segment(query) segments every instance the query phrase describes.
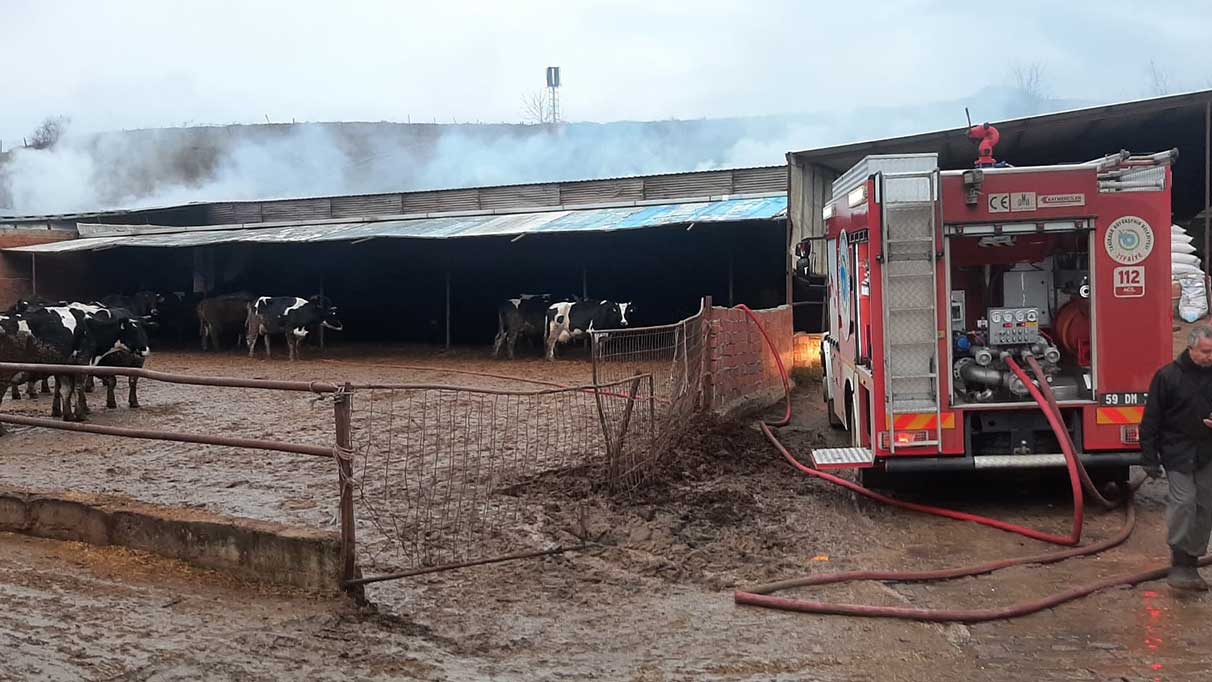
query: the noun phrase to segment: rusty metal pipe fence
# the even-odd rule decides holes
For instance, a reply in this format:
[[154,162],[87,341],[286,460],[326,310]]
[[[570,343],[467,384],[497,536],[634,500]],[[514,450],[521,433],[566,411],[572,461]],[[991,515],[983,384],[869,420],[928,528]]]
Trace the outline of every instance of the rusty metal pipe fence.
[[[0,363],[0,378],[20,372],[139,377],[170,383],[247,389],[310,392],[334,399],[332,443],[326,445],[78,423],[0,413],[0,422],[110,436],[257,449],[335,459],[339,484],[339,516],[344,586],[359,597],[365,583],[451,567],[550,553],[581,545],[581,538],[569,537],[567,545],[554,542],[564,530],[545,526],[543,492],[564,485],[626,495],[650,476],[662,436],[659,421],[669,414],[668,403],[658,401],[658,394],[668,395],[668,379],[641,372],[587,386],[529,391],[509,391],[426,384],[346,384],[194,376],[137,369]],[[682,350],[696,347],[696,340],[686,339]],[[687,368],[694,363],[675,353]],[[363,578],[364,569],[378,574]]]
[[[263,450],[320,457],[332,457],[337,463],[338,481],[348,481],[350,453],[349,432],[351,401],[348,387],[324,382],[304,382],[189,375],[159,372],[137,368],[128,368],[0,362],[0,377],[8,378],[23,372],[55,375],[136,377],[176,384],[277,391],[304,392],[333,396],[335,431],[333,445],[325,446],[285,442],[266,439],[243,438],[164,430],[108,426],[0,413],[0,422],[59,430],[139,439],[189,443]],[[355,554],[356,545],[352,488],[343,483],[339,487],[339,506],[342,570],[342,582],[345,586],[358,577]],[[357,598],[361,598],[361,587],[353,586],[350,590]]]

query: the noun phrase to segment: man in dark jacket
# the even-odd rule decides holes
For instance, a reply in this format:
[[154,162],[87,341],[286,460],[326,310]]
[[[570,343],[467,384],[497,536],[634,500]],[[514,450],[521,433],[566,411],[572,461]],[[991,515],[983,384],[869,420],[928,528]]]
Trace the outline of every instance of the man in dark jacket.
[[1153,478],[1159,477],[1163,466],[1169,486],[1167,513],[1168,541],[1172,554],[1172,565],[1166,582],[1175,589],[1207,591],[1208,585],[1199,574],[1197,560],[1207,551],[1212,530],[1212,326],[1202,325],[1191,330],[1187,348],[1178,359],[1158,370],[1152,381],[1141,426],[1141,444],[1145,471]]

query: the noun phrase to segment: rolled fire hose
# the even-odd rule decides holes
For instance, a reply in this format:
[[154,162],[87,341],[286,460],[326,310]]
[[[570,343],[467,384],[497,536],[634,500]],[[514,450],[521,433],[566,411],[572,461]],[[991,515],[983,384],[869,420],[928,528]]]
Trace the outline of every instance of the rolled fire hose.
[[[917,572],[864,571],[817,575],[756,586],[734,592],[735,603],[802,612],[905,619],[938,622],[980,622],[1028,615],[1117,585],[1132,585],[1164,576],[1169,569],[1165,566],[1132,574],[1111,577],[1033,601],[987,609],[929,609],[822,602],[771,596],[773,592],[789,588],[867,580],[910,582],[945,580],[988,573],[1007,567],[1026,564],[1049,564],[1080,556],[1088,556],[1121,545],[1134,531],[1136,516],[1130,491],[1140,486],[1140,481],[1129,489],[1122,500],[1127,501],[1123,526],[1115,535],[1094,544],[1051,553],[1002,560],[972,566]],[[799,471],[835,484],[877,501],[913,511],[981,524],[1056,544],[1075,545],[1079,543],[1084,515],[1083,488],[1102,504],[1112,505],[1094,487],[1076,454],[1049,387],[1042,392],[1012,359],[1007,363],[1028,388],[1050,423],[1065,455],[1074,501],[1073,527],[1069,536],[1057,536],[990,518],[898,500],[876,493],[850,481],[803,465],[778,440],[771,428],[790,424],[791,412],[789,376],[776,347],[758,318],[747,306],[737,306],[745,312],[761,333],[774,356],[783,382],[785,394],[785,414],[779,421],[759,423],[760,429],[777,450]],[[1033,357],[1027,358],[1039,378],[1044,376]],[[1212,563],[1211,555],[1199,561],[1201,566]]]

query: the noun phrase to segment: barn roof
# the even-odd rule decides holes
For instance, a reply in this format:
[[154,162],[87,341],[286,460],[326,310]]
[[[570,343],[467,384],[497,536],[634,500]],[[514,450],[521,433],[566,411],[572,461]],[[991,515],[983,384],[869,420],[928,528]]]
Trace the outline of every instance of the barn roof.
[[357,221],[305,221],[177,227],[138,225],[78,224],[82,238],[52,243],[10,248],[4,251],[32,253],[58,253],[99,250],[123,247],[181,248],[231,243],[287,244],[366,240],[384,238],[437,239],[632,230],[684,224],[781,220],[786,215],[787,201],[784,191],[758,194],[713,196],[673,201],[661,200],[524,212],[515,210],[479,211],[401,216],[390,219]]

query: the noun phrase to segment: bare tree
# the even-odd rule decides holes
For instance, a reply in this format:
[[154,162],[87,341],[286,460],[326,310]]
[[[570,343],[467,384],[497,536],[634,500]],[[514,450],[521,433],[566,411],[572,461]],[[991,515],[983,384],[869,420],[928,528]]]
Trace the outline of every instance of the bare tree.
[[525,93],[522,97],[524,120],[527,122],[541,124],[548,123],[552,117],[550,103],[546,91],[542,90],[538,90],[529,93]]
[[1028,64],[1018,64],[1014,66],[1011,73],[1016,87],[1034,100],[1046,99],[1048,94],[1045,82],[1045,74],[1046,70],[1043,64],[1039,62],[1033,62]]
[[1153,95],[1159,96],[1169,94],[1174,91],[1171,86],[1169,75],[1163,69],[1159,67],[1155,60],[1150,59],[1148,66],[1148,74],[1150,90]]
[[70,120],[67,116],[60,115],[46,118],[35,130],[32,135],[32,142],[29,146],[38,149],[47,149],[53,147],[62,137],[65,133]]

